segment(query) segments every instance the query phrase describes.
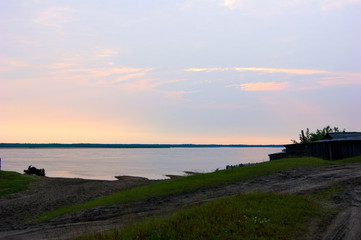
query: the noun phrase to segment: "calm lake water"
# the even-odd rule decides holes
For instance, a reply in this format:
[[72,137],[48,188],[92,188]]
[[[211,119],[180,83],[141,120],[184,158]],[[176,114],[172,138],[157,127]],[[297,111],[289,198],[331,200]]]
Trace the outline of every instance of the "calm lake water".
[[22,172],[30,165],[40,168],[44,168],[46,172],[46,176],[53,177],[63,177],[93,179],[115,180],[114,176],[126,175],[146,177],[152,179],[164,179],[166,174],[174,174],[183,175],[184,171],[207,172],[213,171],[218,168],[223,169],[228,165],[233,165],[241,163],[253,163],[267,161],[269,160],[268,154],[281,151],[282,148],[268,148],[259,147],[255,148],[159,148],[145,149],[105,148],[100,149],[92,148],[72,148],[68,149],[64,148],[44,149],[0,149],[1,167],[2,170]]

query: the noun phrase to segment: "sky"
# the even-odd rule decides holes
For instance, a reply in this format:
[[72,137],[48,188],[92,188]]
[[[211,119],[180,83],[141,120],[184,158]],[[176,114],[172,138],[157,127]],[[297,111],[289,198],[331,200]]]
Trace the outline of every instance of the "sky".
[[122,143],[267,144],[286,144],[298,138],[301,129],[308,128],[312,131],[329,125],[352,131],[361,131],[361,0],[154,0],[100,0],[0,0],[0,142],[39,143]]

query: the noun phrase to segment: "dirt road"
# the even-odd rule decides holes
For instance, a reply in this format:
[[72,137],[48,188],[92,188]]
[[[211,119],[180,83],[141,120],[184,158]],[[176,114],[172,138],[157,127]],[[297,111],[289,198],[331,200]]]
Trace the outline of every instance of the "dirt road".
[[140,220],[145,217],[159,215],[165,215],[173,210],[190,204],[199,203],[224,196],[229,196],[237,193],[258,192],[274,192],[304,194],[309,193],[335,185],[342,184],[345,188],[344,192],[334,199],[334,205],[343,208],[334,219],[330,219],[330,224],[324,232],[315,232],[312,238],[317,239],[360,239],[361,233],[361,164],[356,164],[332,165],[315,168],[305,168],[290,170],[266,176],[225,185],[213,188],[206,188],[191,192],[149,199],[135,203],[101,207],[58,217],[50,221],[38,224],[28,223],[30,219],[42,212],[90,199],[132,187],[151,183],[143,179],[128,179],[117,181],[96,181],[77,179],[70,179],[48,178],[40,180],[33,184],[28,191],[13,195],[9,198],[0,198],[0,239],[70,239],[86,232],[105,230],[120,227],[127,223]]

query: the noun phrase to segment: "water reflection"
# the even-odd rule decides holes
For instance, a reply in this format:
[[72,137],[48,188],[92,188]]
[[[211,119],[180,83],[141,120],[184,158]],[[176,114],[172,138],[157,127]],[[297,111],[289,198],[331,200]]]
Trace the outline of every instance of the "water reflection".
[[93,179],[115,180],[114,176],[125,175],[146,177],[152,179],[164,179],[166,174],[177,175],[182,175],[183,171],[206,172],[214,171],[216,168],[223,169],[228,165],[233,165],[241,163],[252,163],[268,161],[268,154],[280,151],[282,148],[169,148],[139,149],[93,149],[75,148],[73,149],[0,149],[0,156],[2,159],[2,169],[4,170],[21,172],[30,165],[40,168],[45,168],[46,175],[50,177],[63,177]]

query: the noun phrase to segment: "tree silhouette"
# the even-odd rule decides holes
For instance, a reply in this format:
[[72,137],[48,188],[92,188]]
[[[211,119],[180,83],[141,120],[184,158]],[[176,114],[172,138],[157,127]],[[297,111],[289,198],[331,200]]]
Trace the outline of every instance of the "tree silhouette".
[[[317,129],[316,132],[310,132],[308,128],[307,128],[305,133],[302,129],[301,132],[301,134],[299,136],[300,142],[298,142],[295,140],[290,140],[294,143],[306,143],[321,140],[329,133],[341,132],[338,127],[334,127],[332,128],[329,126],[327,126],[322,129]],[[342,130],[345,132],[345,129]]]

